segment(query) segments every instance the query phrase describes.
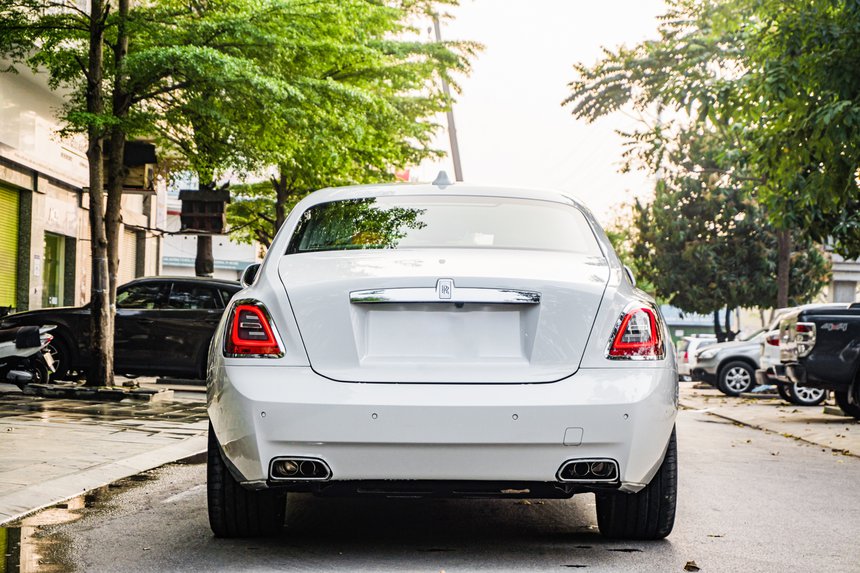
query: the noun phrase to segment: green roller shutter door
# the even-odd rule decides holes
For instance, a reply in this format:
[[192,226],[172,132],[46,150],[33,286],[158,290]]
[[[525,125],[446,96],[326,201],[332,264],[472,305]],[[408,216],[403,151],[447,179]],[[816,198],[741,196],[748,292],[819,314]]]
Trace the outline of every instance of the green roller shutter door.
[[0,306],[16,306],[17,264],[18,258],[19,206],[19,192],[0,186]]

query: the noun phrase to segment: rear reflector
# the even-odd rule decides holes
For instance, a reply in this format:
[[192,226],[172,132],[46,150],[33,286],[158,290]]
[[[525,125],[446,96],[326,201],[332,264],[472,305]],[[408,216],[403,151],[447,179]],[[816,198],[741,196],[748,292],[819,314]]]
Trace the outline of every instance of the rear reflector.
[[656,312],[652,308],[646,307],[637,307],[627,312],[619,318],[606,356],[611,359],[650,360],[662,359],[666,356]]
[[283,352],[275,337],[267,312],[262,305],[239,304],[233,310],[230,322],[230,327],[225,346],[225,355],[232,357],[283,357]]

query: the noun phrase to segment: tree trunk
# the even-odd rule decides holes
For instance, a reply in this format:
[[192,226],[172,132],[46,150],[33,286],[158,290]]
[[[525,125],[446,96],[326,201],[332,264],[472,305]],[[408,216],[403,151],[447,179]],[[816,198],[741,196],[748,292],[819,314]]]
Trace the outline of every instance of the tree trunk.
[[212,248],[212,235],[197,235],[197,252],[195,262],[195,274],[199,277],[209,277],[213,276],[214,270],[214,260]]
[[777,285],[778,286],[777,297],[777,308],[787,308],[789,304],[790,272],[792,243],[790,231],[786,229],[777,230],[778,252]]
[[[101,126],[89,125],[88,130],[88,145],[87,154],[89,169],[90,198],[89,211],[92,268],[91,273],[90,328],[89,352],[91,358],[86,380],[88,386],[113,385],[113,349],[109,292],[107,239],[105,235],[104,216],[104,192],[103,135]],[[91,0],[91,8],[86,101],[88,114],[101,115],[104,111],[104,101],[102,93],[103,68],[104,0]]]
[[734,340],[736,333],[732,331],[731,326],[731,315],[732,309],[726,308],[725,323],[725,331],[726,339],[730,341]]
[[273,186],[276,192],[276,200],[275,204],[276,216],[275,227],[272,234],[274,236],[286,220],[288,213],[286,209],[286,204],[290,195],[290,188],[283,168],[279,170],[278,178],[272,177]]
[[714,330],[718,342],[724,342],[726,339],[725,334],[722,329],[720,322],[719,314],[719,310],[716,310],[713,312]]
[[[109,296],[111,311],[112,327],[115,308],[119,261],[120,231],[122,220],[122,193],[126,170],[124,163],[124,153],[127,136],[123,124],[111,127],[110,150],[108,160],[107,183],[107,204],[105,216],[105,225],[108,248]],[[119,0],[117,6],[118,13],[116,41],[114,45],[114,79],[112,89],[112,109],[114,117],[120,120],[127,119],[130,106],[130,96],[127,92],[123,68],[128,49],[128,37],[126,27],[131,0]],[[113,327],[111,329],[111,341],[113,341]]]

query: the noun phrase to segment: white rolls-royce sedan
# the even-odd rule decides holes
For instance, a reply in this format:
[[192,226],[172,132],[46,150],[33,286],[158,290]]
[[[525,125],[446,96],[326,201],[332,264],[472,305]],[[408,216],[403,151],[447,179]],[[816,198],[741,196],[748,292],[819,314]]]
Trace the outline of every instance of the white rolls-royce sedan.
[[655,302],[635,287],[631,273],[621,263],[602,229],[584,205],[560,193],[440,183],[343,187],[315,191],[299,203],[279,231],[260,267],[250,267],[242,280],[246,287],[232,298],[212,341],[208,367],[209,450],[208,455],[208,503],[210,524],[217,537],[240,537],[276,533],[283,525],[287,492],[311,492],[317,495],[568,498],[579,493],[595,493],[598,527],[605,537],[654,540],[669,535],[674,523],[677,475],[676,450],[677,372],[668,332]]

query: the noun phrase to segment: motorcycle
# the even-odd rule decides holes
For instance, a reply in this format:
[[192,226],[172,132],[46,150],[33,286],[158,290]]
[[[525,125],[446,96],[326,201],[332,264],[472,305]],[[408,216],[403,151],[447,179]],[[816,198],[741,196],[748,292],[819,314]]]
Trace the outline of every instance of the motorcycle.
[[0,381],[8,382],[22,387],[29,383],[47,383],[51,374],[54,370],[53,358],[47,348],[53,337],[49,332],[54,329],[54,325],[24,326],[0,330]]

